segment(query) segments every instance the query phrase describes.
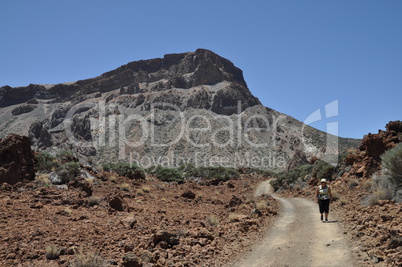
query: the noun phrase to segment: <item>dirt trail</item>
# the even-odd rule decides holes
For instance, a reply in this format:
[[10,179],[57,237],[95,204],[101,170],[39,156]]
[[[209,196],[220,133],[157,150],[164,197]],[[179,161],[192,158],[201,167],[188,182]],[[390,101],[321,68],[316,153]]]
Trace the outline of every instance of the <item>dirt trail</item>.
[[[329,217],[330,222],[326,223],[322,223],[319,218],[318,206],[315,202],[305,199],[300,198],[286,199],[275,197],[282,204],[282,209],[278,218],[266,234],[262,243],[256,245],[252,251],[239,260],[235,266],[256,266],[260,267],[265,266],[285,266],[289,267],[298,266],[354,266],[351,255],[349,246],[332,212]],[[255,193],[257,196],[266,193],[273,193],[269,181],[265,181],[258,186]]]

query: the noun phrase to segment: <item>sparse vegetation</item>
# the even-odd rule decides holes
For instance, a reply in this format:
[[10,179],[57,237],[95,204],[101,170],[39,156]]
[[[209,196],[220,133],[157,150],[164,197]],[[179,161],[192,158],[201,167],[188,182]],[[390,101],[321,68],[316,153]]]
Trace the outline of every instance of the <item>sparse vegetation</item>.
[[67,183],[72,180],[78,176],[80,172],[79,167],[79,163],[77,162],[66,162],[57,172],[58,176],[59,175],[61,182],[62,183]]
[[76,255],[75,253],[75,258],[70,264],[71,267],[107,267],[111,266],[108,261],[107,261],[100,255],[94,252],[86,253],[79,251]]
[[95,196],[92,196],[88,197],[87,201],[90,206],[92,206],[99,205],[102,201],[103,199],[101,197]]
[[256,209],[260,211],[263,211],[267,209],[268,208],[267,201],[258,201],[255,206]]
[[185,177],[182,172],[175,168],[166,168],[159,166],[155,169],[155,175],[159,180],[167,182],[183,182],[185,178]]
[[334,201],[338,201],[336,200],[340,199],[340,195],[338,191],[337,191],[332,188],[331,190],[332,196],[332,200]]
[[136,194],[140,196],[144,195],[144,191],[143,190],[139,188],[139,189],[136,190]]
[[49,174],[45,173],[39,173],[41,174],[36,174],[35,180],[41,182],[43,186],[51,184],[51,182],[49,178]]
[[357,179],[350,179],[348,182],[349,189],[352,189],[359,185],[359,183]]
[[385,176],[391,181],[392,185],[393,184],[398,188],[402,187],[402,144],[400,143],[395,147],[387,151],[381,156]]
[[126,183],[122,183],[121,185],[120,183],[120,189],[124,191],[130,191],[130,184]]
[[230,213],[228,217],[228,221],[231,222],[237,222],[239,219],[239,214],[234,213]]
[[46,152],[42,152],[44,153],[41,153],[36,156],[37,162],[36,166],[37,170],[42,171],[52,171],[52,169],[56,168],[57,164],[56,162],[56,158],[50,154]]
[[59,182],[53,181],[56,183],[61,183],[59,184],[67,183],[75,178],[79,175],[80,171],[80,166],[77,158],[73,155],[72,151],[62,150],[57,153],[56,157],[46,152],[41,153],[37,155],[36,160],[37,158],[36,169],[44,173],[40,178],[45,178],[45,174],[49,179],[49,175],[45,172],[55,172],[59,178]]
[[45,247],[46,252],[45,255],[47,259],[53,260],[54,259],[58,259],[60,255],[60,251],[56,245],[52,244],[51,244]]
[[206,219],[207,224],[211,226],[217,226],[219,223],[219,218],[217,216],[213,215],[209,216]]
[[145,176],[145,171],[134,164],[131,165],[127,163],[120,162],[115,164],[113,163],[102,164],[102,169],[105,171],[112,172],[110,171],[116,172],[119,176],[124,176],[130,179],[143,180],[145,179],[146,175]]
[[233,168],[229,168],[221,166],[217,166],[219,167],[200,167],[193,170],[193,172],[188,174],[189,176],[198,177],[206,179],[217,179],[220,181],[227,181],[233,179],[238,179],[240,175],[238,171],[237,170]]
[[143,186],[142,188],[143,192],[148,193],[152,192],[151,191],[151,187],[147,186]]
[[331,164],[321,160],[317,160],[312,164],[305,164],[301,165],[290,171],[285,171],[274,174],[275,178],[270,182],[275,191],[282,188],[287,189],[293,184],[297,182],[300,184],[296,185],[292,185],[294,189],[302,189],[304,185],[306,185],[308,181],[309,177],[315,177],[317,184],[319,179],[324,178],[331,179],[334,168]]

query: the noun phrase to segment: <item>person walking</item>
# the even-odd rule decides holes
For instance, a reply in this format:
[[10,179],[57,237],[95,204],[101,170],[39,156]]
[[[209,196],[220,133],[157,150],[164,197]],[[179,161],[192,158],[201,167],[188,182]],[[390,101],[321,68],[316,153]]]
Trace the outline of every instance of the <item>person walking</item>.
[[316,201],[319,205],[319,211],[321,215],[320,218],[324,223],[324,216],[323,216],[325,213],[325,222],[328,222],[329,206],[330,202],[332,202],[332,195],[331,190],[327,184],[327,183],[326,179],[321,179],[321,185],[317,187],[316,192]]

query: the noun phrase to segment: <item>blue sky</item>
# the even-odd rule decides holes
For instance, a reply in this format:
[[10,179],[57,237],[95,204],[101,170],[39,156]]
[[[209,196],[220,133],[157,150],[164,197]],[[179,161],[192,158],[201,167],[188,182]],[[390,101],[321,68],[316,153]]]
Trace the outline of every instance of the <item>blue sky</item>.
[[160,57],[165,54],[193,51],[199,48],[209,49],[230,60],[243,71],[250,90],[264,105],[304,121],[311,113],[335,100],[339,102],[339,116],[324,119],[311,125],[325,131],[327,123],[338,122],[340,137],[362,138],[367,132],[375,133],[389,121],[402,119],[402,1],[344,0],[324,1],[320,0],[230,1],[162,1],[148,0],[134,1],[72,0],[66,1],[22,0],[1,0],[0,5],[0,85],[23,86],[32,83],[56,83],[72,81],[94,77],[132,61]]

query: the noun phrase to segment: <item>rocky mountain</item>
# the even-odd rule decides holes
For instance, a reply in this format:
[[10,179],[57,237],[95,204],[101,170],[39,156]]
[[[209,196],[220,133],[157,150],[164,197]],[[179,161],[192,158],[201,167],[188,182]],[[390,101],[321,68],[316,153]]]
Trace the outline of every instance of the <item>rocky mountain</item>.
[[231,62],[208,50],[199,49],[194,52],[166,55],[162,58],[132,62],[94,78],[74,82],[51,85],[42,85],[32,84],[28,86],[15,88],[4,86],[0,88],[0,137],[13,133],[29,136],[36,150],[46,150],[69,149],[99,162],[118,161],[130,161],[146,167],[155,165],[174,166],[184,163],[192,163],[199,166],[208,165],[238,166],[271,169],[284,169],[301,159],[305,160],[313,156],[324,157],[332,156],[336,151],[358,146],[358,140],[337,138],[310,127],[291,117],[261,105],[260,101],[251,94],[243,77],[242,71]]

